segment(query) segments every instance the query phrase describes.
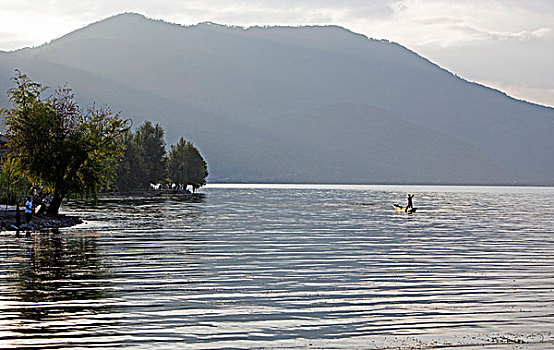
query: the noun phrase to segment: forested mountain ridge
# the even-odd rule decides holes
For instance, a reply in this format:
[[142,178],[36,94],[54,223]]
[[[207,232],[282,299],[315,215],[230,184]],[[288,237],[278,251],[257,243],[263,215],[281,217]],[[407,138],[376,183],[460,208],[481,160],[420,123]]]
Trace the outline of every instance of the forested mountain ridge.
[[0,90],[5,91],[16,67],[52,87],[66,83],[80,92],[81,105],[92,102],[105,103],[133,118],[136,125],[147,119],[166,125],[169,144],[182,135],[195,142],[210,165],[210,181],[404,183],[501,184],[554,184],[554,109],[516,100],[497,91],[460,79],[398,44],[373,40],[339,27],[330,26],[249,28],[228,27],[207,23],[186,27],[148,19],[134,14],[124,14],[98,22],[39,47],[0,54]]

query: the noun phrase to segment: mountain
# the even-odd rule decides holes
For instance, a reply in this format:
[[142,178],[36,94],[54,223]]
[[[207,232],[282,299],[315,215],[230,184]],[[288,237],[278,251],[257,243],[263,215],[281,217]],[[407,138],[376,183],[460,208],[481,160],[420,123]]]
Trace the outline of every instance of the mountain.
[[[335,26],[238,28],[205,23],[187,27],[149,19],[135,14],[122,14],[95,23],[39,47],[0,53],[0,90],[7,91],[14,68],[19,68],[33,79],[54,87],[67,83],[73,87],[81,104],[104,103],[132,118],[136,126],[146,119],[161,123],[166,128],[168,143],[174,143],[181,135],[195,143],[208,162],[211,181],[478,184],[554,184],[554,109],[513,99],[503,93],[462,79],[395,43],[374,40]],[[3,95],[0,103],[7,103]]]

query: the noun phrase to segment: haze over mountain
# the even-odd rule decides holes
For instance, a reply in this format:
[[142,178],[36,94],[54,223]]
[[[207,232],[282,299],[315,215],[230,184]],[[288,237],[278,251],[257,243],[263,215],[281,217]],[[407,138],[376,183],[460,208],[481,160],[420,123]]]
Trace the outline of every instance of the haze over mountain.
[[[519,184],[554,184],[554,109],[513,99],[498,91],[460,79],[398,44],[370,39],[336,26],[245,28],[229,27],[208,23],[187,27],[151,20],[135,14],[123,14],[98,22],[39,47],[0,54],[0,91],[7,91],[15,68],[19,68],[33,79],[54,87],[67,83],[75,90],[81,104],[105,103],[133,119],[136,126],[146,119],[161,123],[166,129],[168,143],[174,143],[181,135],[196,144],[208,162],[211,181],[382,183]],[[0,101],[4,105],[7,99],[2,94]]]

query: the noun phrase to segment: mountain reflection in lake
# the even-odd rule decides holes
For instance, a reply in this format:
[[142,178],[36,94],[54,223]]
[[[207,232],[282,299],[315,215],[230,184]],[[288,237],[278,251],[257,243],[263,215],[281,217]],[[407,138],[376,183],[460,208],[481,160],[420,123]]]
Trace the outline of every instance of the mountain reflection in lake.
[[[145,348],[358,348],[460,346],[504,343],[554,347],[554,275],[554,188],[477,188],[354,186],[214,186],[204,189],[205,200],[185,203],[178,198],[103,198],[95,208],[84,203],[70,203],[63,210],[86,220],[82,225],[52,233],[39,233],[28,236],[5,232],[0,237],[0,348],[128,347]],[[416,192],[415,206],[420,208],[415,215],[393,214],[392,202],[403,202],[407,192]]]

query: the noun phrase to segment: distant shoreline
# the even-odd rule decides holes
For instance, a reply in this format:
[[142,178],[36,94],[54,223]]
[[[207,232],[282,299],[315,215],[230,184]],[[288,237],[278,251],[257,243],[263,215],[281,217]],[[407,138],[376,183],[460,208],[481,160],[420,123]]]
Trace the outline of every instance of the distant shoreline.
[[189,191],[179,190],[168,190],[162,189],[164,190],[135,191],[121,192],[107,192],[99,193],[99,197],[103,198],[108,197],[122,196],[127,197],[152,197],[175,196],[179,196],[186,199],[202,198],[206,194],[199,192],[193,193]]
[[536,191],[543,192],[545,191],[554,193],[554,186],[542,185],[464,185],[428,184],[343,184],[315,183],[311,184],[305,183],[258,183],[254,182],[250,183],[236,182],[209,182],[203,189],[218,188],[257,188],[261,189],[265,188],[282,189],[353,189],[395,191],[399,190],[406,191],[432,192],[430,191],[459,192],[497,192],[507,190],[510,192],[532,192]]

